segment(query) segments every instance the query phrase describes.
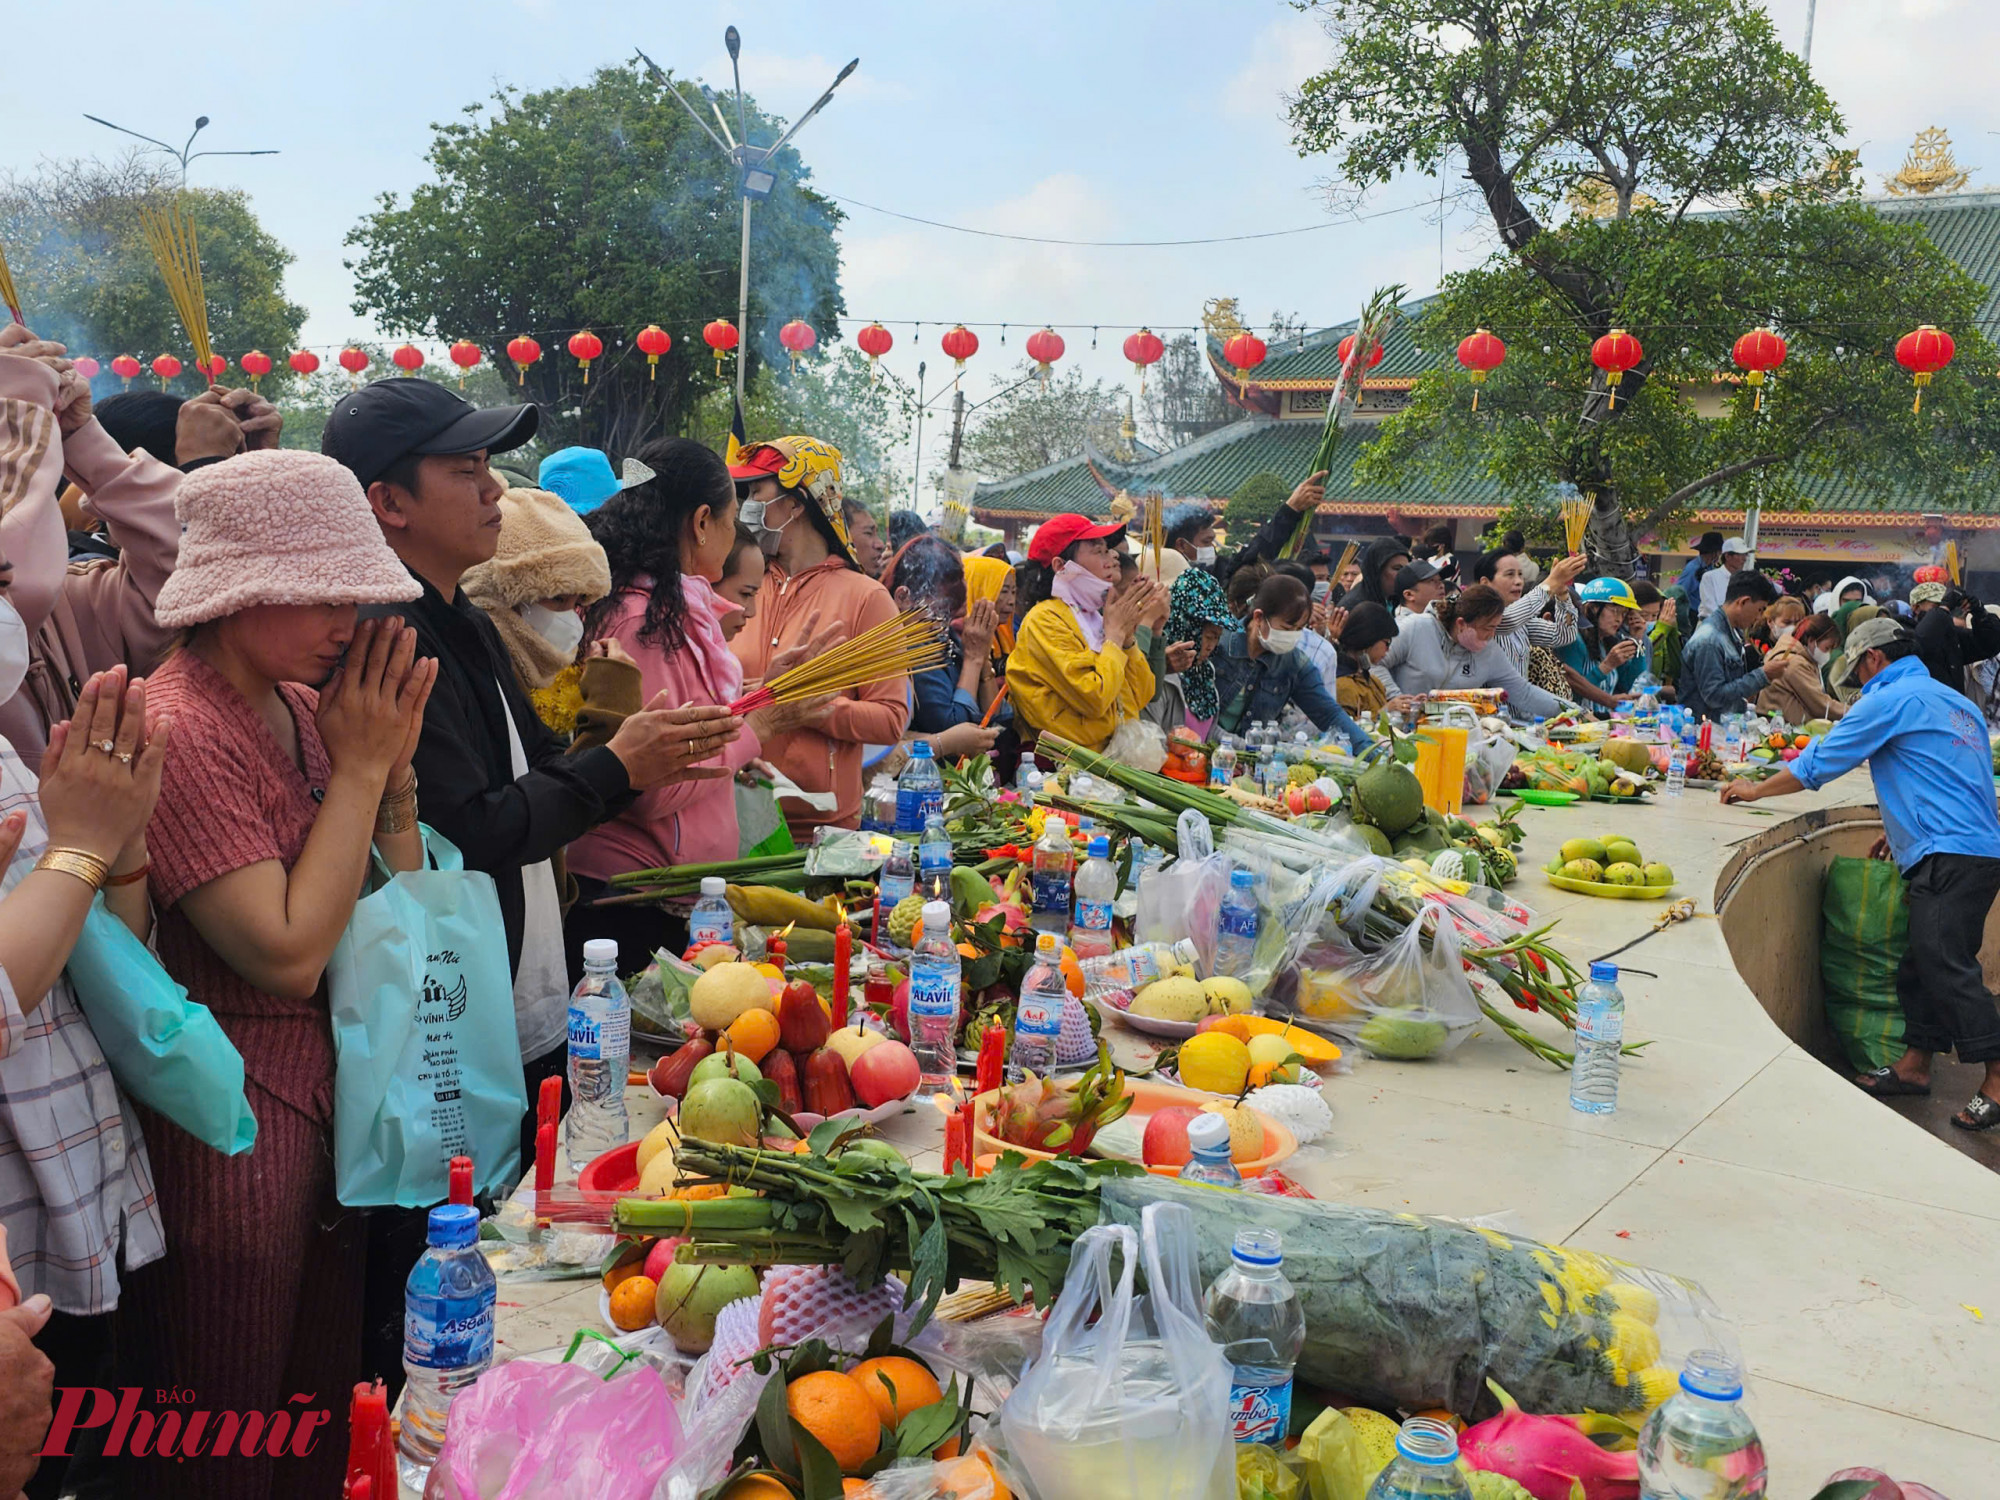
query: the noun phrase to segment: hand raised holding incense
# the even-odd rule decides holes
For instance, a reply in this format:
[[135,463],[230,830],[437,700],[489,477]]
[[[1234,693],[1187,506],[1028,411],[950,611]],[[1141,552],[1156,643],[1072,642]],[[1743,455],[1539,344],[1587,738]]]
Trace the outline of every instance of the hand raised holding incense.
[[669,706],[662,692],[642,712],[627,717],[607,745],[624,765],[630,785],[636,790],[647,790],[671,780],[716,779],[731,774],[726,768],[701,765],[737,738],[743,722],[722,705]]
[[277,406],[248,388],[230,389],[212,385],[211,391],[219,393],[222,403],[236,417],[242,436],[244,452],[280,447],[283,417]]
[[1588,566],[1588,557],[1581,552],[1573,552],[1551,564],[1543,586],[1551,596],[1564,594]]
[[245,441],[242,429],[233,410],[225,404],[221,390],[212,388],[185,402],[180,408],[176,420],[176,460],[183,467],[199,460],[228,458],[243,450]]

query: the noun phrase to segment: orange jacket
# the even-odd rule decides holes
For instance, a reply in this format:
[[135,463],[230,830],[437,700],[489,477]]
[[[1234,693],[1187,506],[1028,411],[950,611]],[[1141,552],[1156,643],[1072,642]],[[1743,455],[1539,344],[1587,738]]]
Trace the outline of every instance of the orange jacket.
[[[893,744],[900,740],[909,719],[909,679],[901,677],[843,692],[832,704],[830,716],[819,729],[798,729],[764,741],[763,755],[804,791],[834,791],[839,805],[829,814],[792,798],[779,804],[795,834],[821,824],[857,826],[862,794],[862,762],[864,746]],[[761,682],[773,654],[808,639],[807,620],[817,611],[813,634],[838,623],[850,637],[893,618],[897,609],[883,586],[837,559],[833,558],[790,578],[775,561],[770,565],[756,601],[756,614],[731,644],[744,666],[746,685]]]

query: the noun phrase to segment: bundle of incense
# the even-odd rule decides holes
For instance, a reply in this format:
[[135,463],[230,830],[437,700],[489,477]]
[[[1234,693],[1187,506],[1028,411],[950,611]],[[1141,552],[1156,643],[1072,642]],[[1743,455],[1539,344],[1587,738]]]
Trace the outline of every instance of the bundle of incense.
[[14,323],[19,324],[24,323],[19,298],[4,251],[4,247],[0,247],[0,302],[4,303]]
[[731,714],[743,715],[773,703],[799,701],[907,676],[948,661],[949,646],[943,626],[927,610],[907,610],[833,648],[774,677],[729,705]]
[[195,225],[177,196],[166,199],[162,205],[143,205],[138,209],[142,230],[161,272],[173,304],[193,347],[198,368],[207,374],[213,361]]
[[1564,498],[1561,503],[1561,514],[1568,551],[1572,554],[1582,552],[1585,533],[1592,511],[1592,503],[1587,497],[1574,496]]
[[1164,497],[1157,492],[1147,497],[1146,506],[1145,535],[1152,551],[1154,580],[1160,579],[1164,544]]
[[1357,543],[1350,540],[1345,545],[1342,553],[1330,576],[1336,584],[1349,565],[1354,562],[1360,549]]
[[1955,588],[1962,585],[1961,563],[1957,544],[1955,540],[1948,540],[1945,547],[1945,565],[1950,581]]

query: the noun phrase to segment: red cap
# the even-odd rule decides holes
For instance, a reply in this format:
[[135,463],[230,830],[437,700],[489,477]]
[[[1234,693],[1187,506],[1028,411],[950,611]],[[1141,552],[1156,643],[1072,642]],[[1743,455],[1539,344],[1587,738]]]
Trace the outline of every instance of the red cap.
[[1080,514],[1066,513],[1051,517],[1040,526],[1028,550],[1029,560],[1050,566],[1060,553],[1078,541],[1107,538],[1123,534],[1127,528],[1124,523],[1115,521],[1100,523]]
[[748,480],[775,476],[788,464],[787,456],[779,449],[767,443],[743,449],[738,455],[736,463],[730,465],[729,471],[733,480]]

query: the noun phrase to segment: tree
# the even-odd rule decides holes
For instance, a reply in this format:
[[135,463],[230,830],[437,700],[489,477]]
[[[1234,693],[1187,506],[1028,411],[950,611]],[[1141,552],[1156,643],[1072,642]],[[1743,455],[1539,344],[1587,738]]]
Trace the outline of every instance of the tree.
[[1145,442],[1162,450],[1176,447],[1242,416],[1225,398],[1198,340],[1185,332],[1166,341],[1161,359],[1151,368],[1141,400],[1141,427]]
[[[96,385],[101,395],[119,389],[108,365],[116,354],[131,353],[145,361],[159,353],[174,353],[189,370],[178,382],[189,395],[200,389],[191,347],[140,227],[137,208],[173,190],[179,176],[166,176],[135,154],[114,162],[89,160],[46,163],[32,173],[0,177],[0,233],[30,327],[105,365]],[[191,188],[182,201],[198,236],[212,347],[235,364],[242,353],[259,347],[279,361],[294,344],[306,311],[285,297],[281,280],[294,256],[264,229],[239,191]]]
[[[510,87],[465,110],[467,121],[436,126],[428,159],[436,176],[402,204],[391,194],[347,236],[356,251],[357,309],[391,328],[439,339],[471,338],[503,370],[508,339],[529,331],[544,345],[518,396],[541,403],[550,445],[582,441],[624,454],[659,432],[681,432],[704,391],[734,378],[727,366],[719,378],[698,330],[716,316],[735,317],[740,214],[733,170],[685,112],[647,73],[623,67],[602,69],[585,85],[525,94]],[[751,302],[743,353],[757,366],[783,359],[777,328],[794,316],[808,319],[827,343],[838,337],[837,208],[805,185],[810,173],[789,147],[776,158],[778,186],[753,214]],[[631,338],[655,322],[675,339],[653,377]],[[565,340],[587,326],[605,341],[586,385]],[[749,136],[769,143],[779,132],[779,122],[749,107]],[[676,84],[698,111],[708,107],[691,84]]]
[[[803,359],[795,372],[779,365],[760,368],[745,395],[745,430],[751,441],[796,433],[819,437],[841,450],[844,494],[861,500],[883,518],[907,490],[909,476],[895,464],[895,451],[908,435],[916,410],[911,389],[885,368],[872,383],[868,359],[852,347],[841,347]],[[730,434],[733,388],[714,387],[704,393],[690,421],[688,435],[721,450]]]
[[1247,541],[1292,493],[1293,483],[1275,472],[1266,470],[1251,475],[1234,491],[1220,518],[1231,537],[1240,537]]
[[[1894,338],[1923,321],[1950,327],[1968,364],[1988,368],[1995,356],[1973,321],[1982,292],[1916,228],[1887,221],[1853,199],[1837,111],[1750,0],[1334,0],[1324,11],[1341,56],[1291,103],[1295,139],[1302,152],[1331,152],[1348,182],[1380,183],[1409,168],[1435,176],[1456,160],[1495,225],[1502,247],[1484,267],[1450,278],[1414,332],[1440,360],[1357,463],[1357,479],[1387,483],[1412,466],[1442,475],[1479,466],[1525,507],[1546,506],[1551,484],[1568,481],[1595,500],[1588,547],[1602,567],[1630,572],[1633,527],[1672,522],[1697,502],[1796,502],[1802,479],[1831,473],[1940,495],[1991,464],[2000,444],[2000,403],[1979,382],[1944,380],[1912,420],[1907,376],[1892,361]],[[1718,419],[1697,412],[1738,335],[1768,322],[1780,326],[1791,352],[1760,413],[1746,388],[1733,388]],[[1510,351],[1473,414],[1448,351],[1480,323],[1500,334]],[[1647,355],[1615,388],[1588,362],[1591,343],[1615,326],[1632,331]],[[1544,222],[1564,204],[1584,205],[1560,226]]]
[[1033,361],[1024,360],[1011,372],[993,377],[995,392],[969,416],[961,464],[991,477],[1009,477],[1083,454],[1087,441],[1105,448],[1116,443],[1127,397],[1123,385],[1107,385],[1100,379],[1087,380],[1076,366],[1048,376],[1045,382]]

